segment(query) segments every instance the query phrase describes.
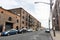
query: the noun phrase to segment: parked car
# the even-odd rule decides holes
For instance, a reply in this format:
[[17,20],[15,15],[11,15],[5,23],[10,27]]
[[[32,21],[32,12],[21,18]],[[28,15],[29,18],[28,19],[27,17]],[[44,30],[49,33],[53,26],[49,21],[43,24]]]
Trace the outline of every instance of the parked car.
[[21,30],[22,33],[26,33],[28,31],[24,29]]
[[18,30],[14,29],[12,29],[1,33],[1,36],[5,36],[17,34],[18,32]]
[[18,29],[18,34],[22,33],[22,29],[20,29],[19,31]]
[[33,29],[27,29],[27,32],[33,32]]
[[14,29],[11,29],[9,33],[9,35],[13,35],[18,33],[18,30]]
[[45,31],[46,33],[50,33],[50,32],[49,28],[46,28]]
[[18,30],[18,33],[26,33],[27,31],[27,29],[22,29]]
[[2,32],[1,35],[2,36],[8,36],[9,35],[9,31],[4,31],[6,32]]

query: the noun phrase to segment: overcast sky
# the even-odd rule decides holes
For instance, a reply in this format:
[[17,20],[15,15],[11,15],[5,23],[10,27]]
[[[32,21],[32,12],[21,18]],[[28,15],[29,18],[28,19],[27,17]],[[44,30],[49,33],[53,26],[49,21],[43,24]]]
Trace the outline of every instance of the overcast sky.
[[9,9],[22,7],[23,8],[27,11],[37,19],[41,22],[42,26],[46,27],[47,29],[48,25],[48,21],[50,12],[50,5],[42,3],[35,4],[33,3],[37,1],[37,2],[41,1],[39,2],[45,2],[50,3],[50,0],[0,0],[0,6],[1,6],[6,9]]

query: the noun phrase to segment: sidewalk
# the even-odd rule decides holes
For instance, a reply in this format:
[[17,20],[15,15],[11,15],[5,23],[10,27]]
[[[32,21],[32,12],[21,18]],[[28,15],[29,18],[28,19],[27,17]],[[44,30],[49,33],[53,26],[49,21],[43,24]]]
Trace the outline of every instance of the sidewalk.
[[60,31],[55,31],[56,35],[54,38],[53,31],[51,31],[51,35],[53,39],[54,40],[60,40]]

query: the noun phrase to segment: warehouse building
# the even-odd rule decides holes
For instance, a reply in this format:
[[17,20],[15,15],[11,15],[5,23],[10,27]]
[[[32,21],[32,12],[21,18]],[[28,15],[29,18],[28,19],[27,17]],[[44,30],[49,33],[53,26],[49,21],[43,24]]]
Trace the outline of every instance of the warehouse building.
[[0,32],[6,31],[12,29],[18,29],[16,30],[24,28],[31,29],[35,30],[35,31],[41,28],[41,23],[35,18],[30,14],[22,8],[16,8],[7,10],[1,7],[0,8]]
[[8,11],[0,7],[0,32],[6,31],[14,28],[16,29],[20,28],[20,16],[19,16]]
[[[21,24],[20,27],[23,28],[29,28],[27,29],[32,28],[33,30],[37,30],[37,29],[39,25],[39,29],[41,27],[41,23],[35,18],[30,14],[22,8],[15,8],[13,9],[7,10],[15,14],[20,16],[20,20]],[[37,24],[38,24],[38,25],[37,26]]]

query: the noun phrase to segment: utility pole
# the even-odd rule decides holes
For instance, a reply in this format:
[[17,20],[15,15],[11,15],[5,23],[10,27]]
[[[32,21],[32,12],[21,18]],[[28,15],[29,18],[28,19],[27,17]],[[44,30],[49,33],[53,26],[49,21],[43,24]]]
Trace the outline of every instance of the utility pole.
[[50,30],[50,17],[49,19],[49,32]]
[[[50,29],[50,23],[52,20],[52,4],[53,6],[52,0],[50,0],[50,11],[49,22],[49,31]],[[50,18],[51,16],[51,20]]]
[[[51,17],[53,23],[53,20],[55,20],[55,18],[53,18],[52,8],[52,4],[53,6],[52,0],[50,0],[50,12],[52,19]],[[54,38],[56,36],[55,31],[55,26],[51,28],[53,28],[53,30]],[[55,24],[55,23],[54,22],[54,24]]]

